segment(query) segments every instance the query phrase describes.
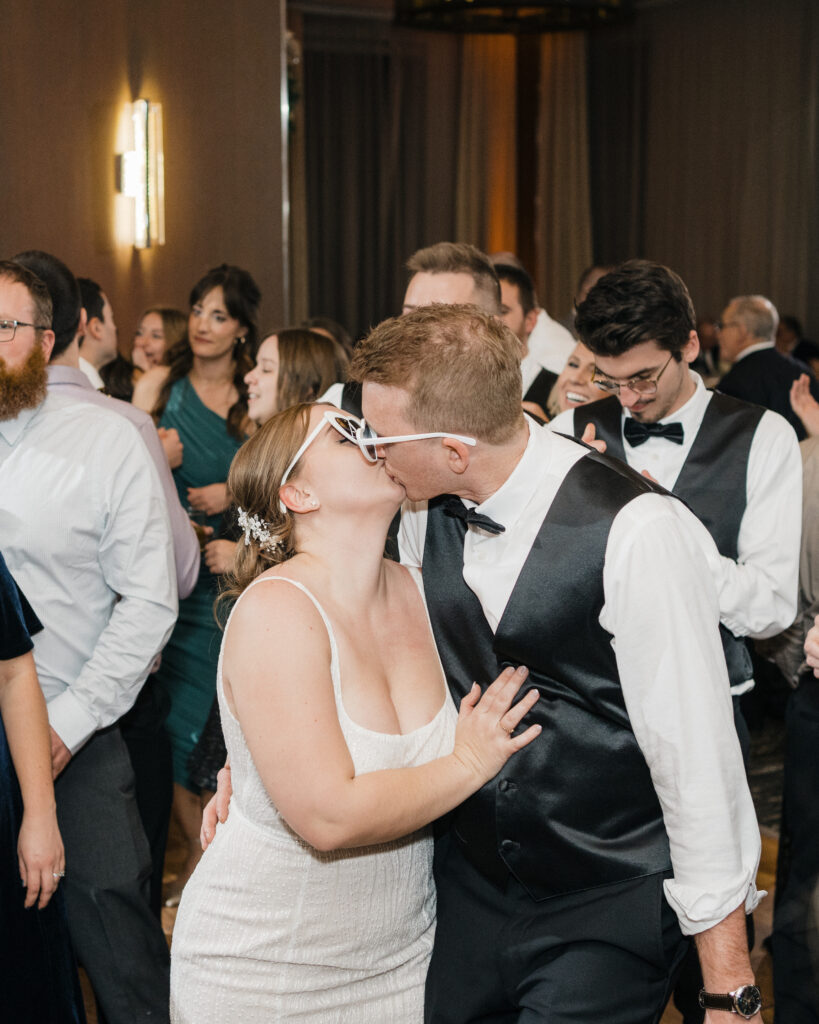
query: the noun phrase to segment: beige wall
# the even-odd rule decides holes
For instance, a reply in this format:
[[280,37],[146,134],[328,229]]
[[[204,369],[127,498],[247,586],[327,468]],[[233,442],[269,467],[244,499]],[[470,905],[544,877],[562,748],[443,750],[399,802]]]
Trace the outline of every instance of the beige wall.
[[[200,0],[196,2],[137,0],[15,2],[0,0],[4,45],[0,93],[0,255],[4,258],[26,248],[41,248],[60,256],[77,274],[96,278],[112,300],[122,342],[128,344],[140,310],[156,302],[186,307],[191,285],[210,267],[227,260],[251,271],[264,293],[260,327],[286,320],[282,241],[282,145],[280,108],[282,0]],[[141,96],[163,104],[165,150],[166,246],[139,251],[117,238],[116,212],[126,201],[115,193],[115,154],[124,104]]]

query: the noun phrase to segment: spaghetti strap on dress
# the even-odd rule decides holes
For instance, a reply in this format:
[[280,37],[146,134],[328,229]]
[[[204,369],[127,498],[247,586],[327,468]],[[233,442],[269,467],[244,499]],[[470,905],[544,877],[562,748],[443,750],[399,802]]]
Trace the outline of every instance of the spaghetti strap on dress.
[[[222,682],[223,643],[217,674],[217,691],[232,772],[233,793],[229,814],[185,889],[175,926],[172,952],[171,1019],[178,1024],[240,1021],[245,1024],[291,1021],[331,1024],[422,1024],[425,976],[434,938],[435,906],[430,829],[424,829],[400,840],[359,849],[319,852],[301,839],[281,817],[258,775],[239,724],[226,704]],[[257,580],[250,586],[279,581],[299,589],[313,602],[327,629],[331,651],[331,674],[340,725],[357,773],[422,764],[452,751],[457,714],[442,679],[442,707],[430,722],[407,734],[383,734],[364,728],[349,718],[343,704],[338,652],[331,622],[315,596],[300,582],[271,575]]]

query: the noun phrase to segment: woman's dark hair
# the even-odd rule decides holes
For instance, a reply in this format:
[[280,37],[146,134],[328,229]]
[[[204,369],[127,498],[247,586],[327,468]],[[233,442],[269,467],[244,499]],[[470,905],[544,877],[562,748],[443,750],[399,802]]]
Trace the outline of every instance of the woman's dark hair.
[[[258,341],[258,332],[256,320],[261,294],[256,282],[248,272],[236,266],[221,264],[199,280],[190,293],[191,308],[214,289],[221,286],[227,311],[245,330],[244,340],[235,344],[233,354],[234,368],[233,383],[240,397],[228,411],[227,422],[228,433],[241,442],[245,436],[243,428],[247,415],[247,395],[243,377],[252,369]],[[193,364],[193,354],[187,334],[183,339],[166,350],[165,359],[170,369],[153,410],[154,419],[158,422],[167,404],[173,384],[189,374]]]
[[104,384],[104,393],[110,396],[131,403],[133,396],[135,366],[119,353],[114,359],[100,368],[99,372]]

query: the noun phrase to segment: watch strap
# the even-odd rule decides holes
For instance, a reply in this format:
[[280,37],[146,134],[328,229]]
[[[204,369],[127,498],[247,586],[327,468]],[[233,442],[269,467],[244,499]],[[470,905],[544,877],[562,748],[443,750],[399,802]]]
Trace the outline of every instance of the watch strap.
[[750,984],[741,986],[731,993],[710,993],[701,988],[699,995],[699,1005],[703,1008],[721,1010],[733,1013],[745,1019],[749,1019],[760,1012],[762,1004],[760,991],[757,986]]
[[703,1008],[729,1011],[736,1012],[734,997],[730,992],[726,994],[710,993],[702,989],[699,994],[699,1005]]

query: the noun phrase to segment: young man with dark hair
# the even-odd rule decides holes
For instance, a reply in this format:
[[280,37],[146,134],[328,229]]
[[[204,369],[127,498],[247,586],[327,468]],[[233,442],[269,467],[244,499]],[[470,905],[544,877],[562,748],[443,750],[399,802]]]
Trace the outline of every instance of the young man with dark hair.
[[104,387],[99,371],[117,356],[117,330],[110,302],[98,284],[89,278],[78,278],[78,284],[81,292],[82,304],[86,314],[86,324],[80,340],[80,353],[79,362],[80,368],[88,377],[94,387],[101,391]]
[[[753,666],[744,637],[769,637],[790,626],[796,611],[800,526],[801,462],[794,432],[779,415],[706,389],[700,377],[689,368],[700,352],[694,308],[683,280],[668,267],[634,259],[614,269],[598,281],[578,308],[576,326],[581,339],[595,353],[597,386],[612,393],[607,399],[562,414],[549,425],[557,431],[604,440],[606,450],[683,498],[710,532],[720,554],[715,575],[720,604],[721,632],[733,698],[735,722],[747,764],[751,739],[740,709],[740,696],[753,688]],[[688,1022],[703,1019],[696,997],[701,983],[693,954],[685,965],[675,1000]]]
[[518,338],[522,349],[521,367],[523,398],[524,403],[534,403],[535,407],[530,410],[540,415],[539,409],[545,414],[550,394],[559,374],[540,365],[529,349],[529,338],[538,320],[539,310],[532,280],[522,266],[492,260],[500,282],[502,298],[501,319]]
[[568,330],[552,318],[539,306],[532,278],[513,252],[499,252],[490,257],[501,284],[502,299],[501,318],[519,339],[524,350],[521,366],[524,402],[533,403],[527,410],[540,415],[538,408],[545,414],[553,387],[574,348],[574,339]]
[[739,696],[754,687],[752,666],[743,637],[769,637],[788,627],[796,614],[801,495],[801,463],[794,433],[779,415],[708,390],[690,366],[699,353],[694,306],[680,276],[660,264],[633,259],[602,277],[579,307],[576,324],[582,340],[596,356],[595,384],[611,394],[607,399],[562,413],[549,424],[554,431],[605,441],[607,451],[684,499],[710,532],[721,556],[716,565],[723,637],[740,737],[747,753],[747,730],[739,712]]

